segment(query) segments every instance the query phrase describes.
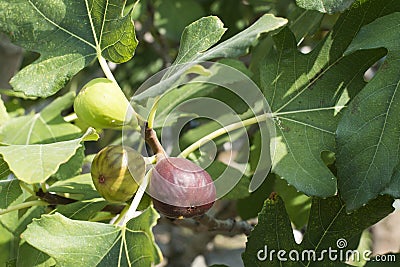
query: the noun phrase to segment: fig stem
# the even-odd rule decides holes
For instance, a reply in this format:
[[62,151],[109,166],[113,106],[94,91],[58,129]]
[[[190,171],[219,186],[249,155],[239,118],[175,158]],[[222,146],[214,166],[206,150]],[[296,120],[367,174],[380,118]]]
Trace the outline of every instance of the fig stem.
[[129,205],[126,205],[117,218],[113,224],[116,225],[118,225],[125,215],[129,208]]
[[204,144],[226,133],[254,124],[267,120],[268,116],[268,114],[262,114],[242,121],[231,124],[217,130],[201,138],[189,146],[178,155],[178,157],[185,158],[187,158],[189,154],[195,151],[201,147]]
[[[97,52],[97,58],[102,69],[107,79],[108,79],[114,82],[118,87],[122,92],[122,90],[120,86],[114,76],[108,65],[106,60],[105,59],[101,54],[101,52],[99,49]],[[137,120],[140,121],[144,121],[144,120],[140,115],[135,112],[134,111],[134,116],[136,116]]]
[[20,187],[29,193],[34,196],[36,196],[36,193],[24,182],[20,181],[19,183]]
[[40,183],[41,188],[44,193],[48,192],[47,191],[47,187],[46,183]]
[[10,206],[5,209],[1,209],[0,211],[0,215],[1,215],[14,211],[35,206],[46,206],[50,204],[46,202],[41,200],[32,200],[34,201],[30,201],[14,205]]
[[102,69],[107,79],[108,79],[118,84],[111,71],[104,57],[102,57],[101,52],[97,52],[97,58]]
[[77,113],[72,113],[68,115],[63,118],[65,122],[66,121],[67,122],[71,122],[77,119],[78,118],[76,114]]
[[120,221],[118,225],[120,226],[124,226],[131,219],[137,216],[136,211],[142,198],[144,194],[150,178],[152,172],[151,168],[146,174],[143,179],[126,213],[123,220]]
[[148,119],[147,126],[149,128],[153,128],[155,117],[157,111],[158,105],[160,98],[160,96],[157,96],[151,108]]
[[158,139],[156,132],[151,128],[146,125],[145,128],[145,134],[144,132],[146,142],[150,147],[157,158],[162,157],[166,155],[166,153],[164,149]]

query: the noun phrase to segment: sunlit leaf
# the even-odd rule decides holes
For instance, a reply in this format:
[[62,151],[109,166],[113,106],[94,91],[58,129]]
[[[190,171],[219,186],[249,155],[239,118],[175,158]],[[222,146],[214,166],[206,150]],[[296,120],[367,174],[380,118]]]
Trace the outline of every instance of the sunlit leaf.
[[61,111],[70,107],[74,100],[74,93],[70,92],[56,99],[44,108],[40,112],[10,119],[0,129],[0,142],[7,144],[22,145],[42,143],[41,144],[70,140],[71,138],[75,138],[80,134],[81,130],[70,123],[65,122],[60,113]]
[[158,264],[161,260],[158,249],[154,242],[154,238],[150,230],[157,220],[158,216],[154,209],[148,208],[139,216],[129,221],[127,225],[123,227],[113,225],[83,221],[77,221],[69,219],[57,213],[53,215],[44,215],[38,220],[34,220],[28,227],[26,231],[22,234],[22,238],[34,247],[44,252],[55,259],[58,266],[150,266],[153,264]]
[[15,90],[24,92],[26,95],[46,97],[55,93],[60,89],[78,72],[93,61],[98,54],[109,60],[118,63],[125,62],[132,57],[137,45],[134,28],[130,12],[125,16],[121,16],[125,3],[117,0],[103,0],[83,1],[65,0],[49,1],[41,0],[33,1],[15,0],[11,1],[4,0],[0,2],[0,31],[4,32],[9,35],[14,43],[28,50],[40,53],[39,59],[26,67],[11,79],[11,83]]
[[2,154],[10,169],[15,175],[19,179],[27,183],[38,183],[46,181],[49,177],[57,171],[60,165],[68,161],[76,152],[76,151],[81,145],[82,140],[87,136],[91,135],[95,131],[91,128],[80,138],[67,141],[45,144],[21,145],[12,145],[0,147],[0,154]]

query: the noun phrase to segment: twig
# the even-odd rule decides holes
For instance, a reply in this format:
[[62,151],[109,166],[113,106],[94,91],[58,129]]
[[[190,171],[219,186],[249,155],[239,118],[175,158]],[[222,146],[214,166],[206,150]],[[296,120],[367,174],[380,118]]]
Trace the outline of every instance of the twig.
[[197,221],[201,224],[205,225],[206,226],[211,230],[216,231],[226,231],[231,233],[238,234],[245,233],[243,234],[249,235],[251,231],[254,228],[248,222],[244,221],[237,221],[234,219],[221,220],[210,216],[208,214],[204,214],[204,215],[194,218]]
[[197,232],[202,232],[206,231],[213,232],[218,232],[234,234],[244,234],[249,235],[253,227],[253,226],[246,221],[237,221],[233,219],[227,219],[225,220],[217,219],[207,214],[205,214],[198,217],[195,217],[191,219],[175,219],[171,220],[174,224],[188,228],[189,228]]
[[58,195],[47,192],[43,192],[42,188],[41,190],[40,188],[36,194],[38,197],[45,201],[50,205],[64,205],[76,202],[77,200],[72,199],[68,198]]
[[[61,205],[65,205],[77,202],[78,200],[73,199],[64,197],[59,195],[48,192],[44,192],[40,189],[36,194],[39,198],[47,202],[49,206]],[[126,205],[106,205],[102,210],[102,211],[109,212],[113,214],[117,214],[121,212],[125,206]]]

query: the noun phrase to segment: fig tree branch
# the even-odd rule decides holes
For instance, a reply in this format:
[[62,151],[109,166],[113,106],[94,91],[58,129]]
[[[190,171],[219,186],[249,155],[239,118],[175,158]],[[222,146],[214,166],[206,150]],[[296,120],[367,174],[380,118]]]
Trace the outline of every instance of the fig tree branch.
[[192,229],[193,231],[200,232],[208,231],[226,233],[233,234],[242,234],[249,235],[253,227],[253,226],[246,221],[237,221],[233,219],[227,219],[225,220],[217,219],[207,214],[206,214],[190,219],[178,219],[170,220],[176,225],[177,225]]
[[[43,192],[40,188],[36,194],[39,198],[47,203],[47,205],[54,205],[52,206],[59,205],[65,205],[77,202],[77,200],[69,198],[64,197],[59,195],[48,192]],[[102,210],[102,211],[109,212],[113,214],[117,214],[121,212],[125,206],[126,205],[106,205]]]

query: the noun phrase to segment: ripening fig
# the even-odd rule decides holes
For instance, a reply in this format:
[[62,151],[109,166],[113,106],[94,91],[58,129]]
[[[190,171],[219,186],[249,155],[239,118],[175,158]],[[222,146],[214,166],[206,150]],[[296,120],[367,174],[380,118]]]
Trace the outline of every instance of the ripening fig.
[[123,126],[128,124],[136,128],[138,124],[135,112],[133,110],[129,102],[119,87],[115,82],[105,78],[96,78],[86,84],[75,98],[74,103],[74,110],[80,120],[93,127],[102,129],[104,128],[119,129]]
[[138,152],[132,148],[120,146],[107,146],[97,153],[93,160],[91,168],[91,174],[93,182],[97,190],[103,198],[110,202],[124,202],[132,198],[138,189],[138,185],[136,181],[141,181],[145,174],[145,162],[143,156]]
[[162,214],[171,218],[186,218],[201,215],[208,211],[212,207],[216,197],[216,189],[212,179],[208,173],[199,166],[188,160],[183,158],[175,158],[165,158],[160,160],[152,171],[149,187],[149,193],[153,199],[154,207]]

